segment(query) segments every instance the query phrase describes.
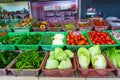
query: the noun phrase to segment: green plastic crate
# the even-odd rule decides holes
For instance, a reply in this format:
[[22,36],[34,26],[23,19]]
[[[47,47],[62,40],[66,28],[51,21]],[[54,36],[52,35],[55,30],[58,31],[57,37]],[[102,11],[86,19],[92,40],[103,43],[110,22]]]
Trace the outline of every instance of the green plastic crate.
[[[42,39],[42,35],[44,35],[44,32],[29,32],[21,38],[17,43],[16,41],[16,46],[17,46],[19,50],[38,50],[39,48],[40,41],[37,45],[29,44],[20,44],[25,38],[26,36],[31,35],[40,34]],[[40,40],[41,42],[41,39]]]
[[[77,51],[80,47],[84,47],[88,48],[92,46],[92,43],[88,36],[86,32],[85,31],[83,32],[79,33],[83,35],[89,40],[87,41],[91,44],[87,45],[68,45],[66,44],[67,49],[74,51]],[[69,33],[66,33],[66,37],[68,34]]]
[[9,37],[14,37],[20,35],[21,35],[21,37],[13,44],[0,44],[0,50],[15,50],[16,49],[15,44],[22,36],[22,35],[26,34],[25,33],[15,32],[10,32],[8,33],[1,38],[0,39],[1,42],[4,38]]
[[[101,50],[108,48],[108,47],[117,47],[119,44],[118,44],[118,41],[111,34],[109,34],[109,31],[108,30],[103,30],[102,32],[105,32],[108,33],[108,34],[110,35],[111,38],[116,42],[116,44],[102,44],[100,45]],[[92,43],[92,45],[96,45]],[[87,33],[88,34],[89,31]],[[90,37],[88,36],[90,38]],[[91,39],[90,39],[91,40]],[[92,42],[92,41],[91,41]]]
[[9,28],[2,28],[1,27],[0,32],[6,31],[4,32],[12,32],[12,27],[11,29],[12,25],[13,25],[18,22],[19,22],[19,19],[1,19],[1,21],[5,21],[9,26]]
[[16,32],[29,32],[31,30],[32,26],[36,21],[35,18],[34,20],[29,26],[16,28],[15,28],[13,24],[12,28],[15,33]]
[[65,36],[65,32],[45,32],[45,34],[50,34],[54,36],[55,34],[59,34],[59,33],[64,35],[64,45],[54,45],[50,44],[52,45],[47,45],[41,44],[42,43],[42,39],[41,41],[40,45],[42,49],[42,50],[46,51],[50,51],[53,50],[58,47],[61,48],[65,48],[63,47],[67,44],[65,44],[66,40]]

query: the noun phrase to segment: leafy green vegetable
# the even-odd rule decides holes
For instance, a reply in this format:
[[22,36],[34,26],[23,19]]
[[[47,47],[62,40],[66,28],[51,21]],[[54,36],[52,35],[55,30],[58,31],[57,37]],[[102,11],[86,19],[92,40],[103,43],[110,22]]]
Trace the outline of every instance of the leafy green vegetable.
[[11,51],[1,51],[0,54],[0,68],[4,68],[17,56],[19,52]]
[[90,46],[89,50],[91,57],[95,56],[96,55],[101,54],[100,46],[99,45],[95,45],[91,47]]
[[67,59],[61,61],[59,67],[58,65],[58,69],[68,69],[72,68],[72,64],[70,59],[69,58],[65,58]]
[[51,58],[48,58],[45,68],[48,69],[53,69],[58,67],[59,63],[59,61],[55,59]]
[[103,55],[101,54],[97,54],[99,55],[94,55],[96,56],[92,57],[92,66],[96,69],[106,69],[107,64],[105,59]]
[[[103,51],[107,57],[111,60],[114,65],[118,67],[119,57],[120,57],[119,52],[120,54],[119,49],[118,51],[115,47],[111,47],[109,48],[108,48],[104,50]],[[118,58],[117,59],[117,57],[118,57]]]
[[55,55],[55,59],[59,60],[60,61],[65,60],[67,57],[67,55],[64,51],[62,52],[57,53],[57,55]]
[[45,54],[43,52],[33,51],[26,51],[28,52],[23,52],[17,59],[15,63],[15,66],[14,67],[18,69],[20,72],[21,70],[22,69],[34,69],[39,68],[41,63],[44,58]]
[[42,40],[41,44],[47,45],[51,45],[53,40],[53,36],[49,34],[45,34],[42,39]]
[[[116,57],[115,55],[116,61],[118,68],[120,68],[120,50],[116,50]],[[114,52],[114,54],[115,54],[115,53]]]
[[74,57],[74,53],[73,52],[69,50],[65,50],[64,52],[66,52],[68,57],[71,58],[73,58]]
[[48,69],[55,69],[56,68],[61,69],[65,69],[72,68],[71,58],[75,57],[74,56],[73,52],[69,50],[64,50],[61,48],[55,48],[55,50],[54,51],[50,51],[50,55],[48,59],[47,58],[47,62],[45,68]]
[[41,35],[39,34],[33,34],[35,35],[30,35],[26,36],[22,42],[19,44],[39,44],[41,37]]
[[79,61],[79,63],[81,67],[81,68],[86,69],[88,69],[90,62],[90,54],[88,50],[86,48],[82,47],[80,48],[79,48],[77,53]]

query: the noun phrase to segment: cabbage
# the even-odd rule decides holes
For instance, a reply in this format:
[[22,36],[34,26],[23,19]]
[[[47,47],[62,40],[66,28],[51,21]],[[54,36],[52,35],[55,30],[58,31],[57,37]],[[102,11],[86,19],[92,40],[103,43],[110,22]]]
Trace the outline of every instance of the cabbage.
[[56,39],[52,41],[52,45],[64,45],[64,44],[63,40],[60,40]]
[[91,56],[92,57],[98,54],[101,54],[100,46],[99,45],[95,45],[89,48],[89,52]]
[[48,69],[54,69],[58,67],[59,63],[59,61],[55,59],[54,59],[51,57],[52,58],[48,58],[45,68]]
[[55,59],[59,60],[60,61],[61,61],[67,58],[67,54],[63,51],[64,52],[60,52],[55,55]]
[[64,35],[62,34],[55,34],[54,39],[61,40],[65,39],[64,38]]
[[90,53],[89,52],[85,47],[82,47],[78,49],[77,53],[78,57],[82,55],[89,57],[90,57]]
[[77,53],[79,61],[79,63],[81,67],[81,68],[86,69],[88,69],[90,62],[90,56],[89,52],[86,48],[82,47],[83,48],[79,48]]
[[74,53],[73,52],[69,50],[65,50],[64,52],[66,52],[68,57],[69,58],[73,58],[74,57]]
[[56,53],[54,54],[58,53],[63,52],[63,49],[61,48],[55,48],[54,52]]
[[78,57],[80,66],[82,69],[88,69],[89,67],[90,62],[90,58],[86,56],[82,55],[80,57],[79,55],[79,59]]
[[67,59],[61,61],[59,67],[58,65],[58,69],[67,69],[72,68],[72,64],[70,59],[69,58],[65,58]]
[[54,56],[55,54],[55,52],[54,51],[50,51],[50,56]]
[[94,55],[96,56],[92,57],[91,61],[92,59],[92,66],[96,69],[106,69],[107,64],[106,61],[105,57],[101,54],[97,54],[99,55]]

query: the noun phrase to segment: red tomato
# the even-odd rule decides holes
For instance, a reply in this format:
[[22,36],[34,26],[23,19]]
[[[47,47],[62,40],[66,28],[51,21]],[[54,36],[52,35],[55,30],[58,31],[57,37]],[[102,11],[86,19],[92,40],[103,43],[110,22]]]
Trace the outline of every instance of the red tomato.
[[86,45],[89,45],[89,42],[86,42]]
[[67,44],[70,45],[70,43],[71,42],[67,41]]

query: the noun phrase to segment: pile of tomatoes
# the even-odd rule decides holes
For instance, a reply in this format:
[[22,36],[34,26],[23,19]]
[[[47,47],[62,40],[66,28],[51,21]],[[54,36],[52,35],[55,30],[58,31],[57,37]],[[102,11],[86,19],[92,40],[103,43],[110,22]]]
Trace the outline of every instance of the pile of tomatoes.
[[107,26],[105,22],[103,21],[97,20],[93,20],[93,25],[94,23],[95,27],[100,26],[102,27]]
[[92,32],[88,32],[88,34],[93,44],[115,44],[115,41],[113,40],[112,39],[108,33],[104,32],[94,31],[90,31]]
[[66,41],[67,45],[89,45],[88,39],[83,35],[79,33],[74,31],[72,31],[68,32],[68,35],[66,37]]

